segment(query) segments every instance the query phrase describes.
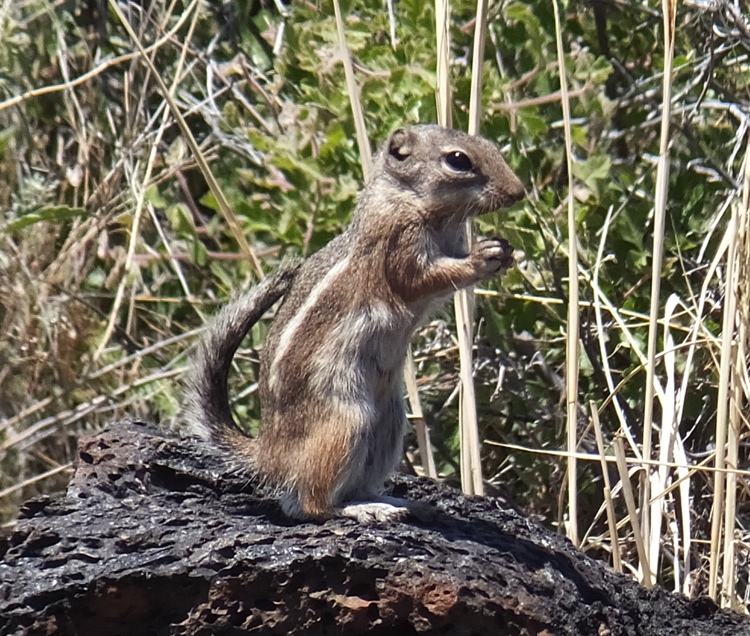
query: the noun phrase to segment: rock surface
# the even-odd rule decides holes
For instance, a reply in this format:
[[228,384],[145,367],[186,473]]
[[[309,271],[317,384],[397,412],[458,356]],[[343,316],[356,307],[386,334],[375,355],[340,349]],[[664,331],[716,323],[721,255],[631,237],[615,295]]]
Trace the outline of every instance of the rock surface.
[[659,588],[649,591],[576,550],[566,539],[500,506],[492,498],[471,498],[427,480],[397,476],[391,494],[429,502],[438,510],[434,520],[365,527],[345,519],[293,524],[283,517],[274,501],[240,474],[228,472],[219,453],[209,446],[135,421],[114,425],[97,437],[80,440],[76,473],[65,495],[29,501],[16,527],[0,536],[0,634],[143,635],[157,634],[407,634],[428,633],[494,635],[510,634],[623,636],[628,635],[750,635],[750,618],[720,610],[708,599],[689,600]]

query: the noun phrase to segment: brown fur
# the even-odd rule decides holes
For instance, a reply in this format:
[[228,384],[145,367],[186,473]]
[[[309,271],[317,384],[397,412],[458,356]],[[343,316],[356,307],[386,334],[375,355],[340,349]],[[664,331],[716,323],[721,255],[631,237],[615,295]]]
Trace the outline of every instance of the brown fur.
[[[282,507],[294,518],[324,518],[341,513],[362,521],[399,519],[406,513],[408,504],[378,496],[383,483],[400,457],[405,418],[402,381],[403,364],[411,333],[432,307],[456,289],[469,285],[512,265],[512,247],[504,240],[480,241],[466,253],[463,226],[466,219],[512,204],[523,196],[523,185],[506,165],[495,145],[484,139],[433,126],[418,126],[394,131],[377,158],[374,175],[362,192],[350,227],[294,271],[278,274],[277,283],[263,283],[224,310],[207,333],[193,380],[189,402],[192,421],[235,455],[244,456],[254,471],[283,490]],[[257,441],[243,435],[231,418],[225,389],[228,361],[251,324],[281,294],[285,296],[270,330],[261,357],[261,426]],[[273,294],[274,284],[282,291]]]

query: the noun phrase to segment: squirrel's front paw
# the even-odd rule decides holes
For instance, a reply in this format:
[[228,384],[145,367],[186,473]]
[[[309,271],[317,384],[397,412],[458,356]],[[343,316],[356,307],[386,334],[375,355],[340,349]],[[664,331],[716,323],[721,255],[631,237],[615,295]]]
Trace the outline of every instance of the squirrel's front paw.
[[474,261],[477,273],[481,277],[489,276],[498,272],[498,271],[512,267],[515,262],[513,254],[515,250],[506,239],[499,238],[497,239],[487,239],[481,240],[474,245],[471,252],[471,259]]

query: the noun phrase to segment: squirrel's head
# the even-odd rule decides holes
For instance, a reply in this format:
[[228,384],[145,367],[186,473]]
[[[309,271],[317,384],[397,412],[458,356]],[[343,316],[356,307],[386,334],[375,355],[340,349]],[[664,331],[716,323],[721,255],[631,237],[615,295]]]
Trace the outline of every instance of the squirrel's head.
[[483,138],[433,125],[420,125],[398,129],[391,134],[377,157],[382,167],[377,178],[384,178],[399,190],[411,194],[426,214],[435,216],[435,220],[457,220],[489,213],[517,202],[524,197],[523,184],[508,166],[495,144]]

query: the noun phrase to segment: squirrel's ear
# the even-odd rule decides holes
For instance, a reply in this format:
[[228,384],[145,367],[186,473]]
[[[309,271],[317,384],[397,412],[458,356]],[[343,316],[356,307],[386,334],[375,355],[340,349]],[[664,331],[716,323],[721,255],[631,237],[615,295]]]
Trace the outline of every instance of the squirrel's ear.
[[408,129],[398,129],[391,134],[387,144],[387,154],[398,161],[404,161],[412,154],[414,145],[415,137],[414,133]]

